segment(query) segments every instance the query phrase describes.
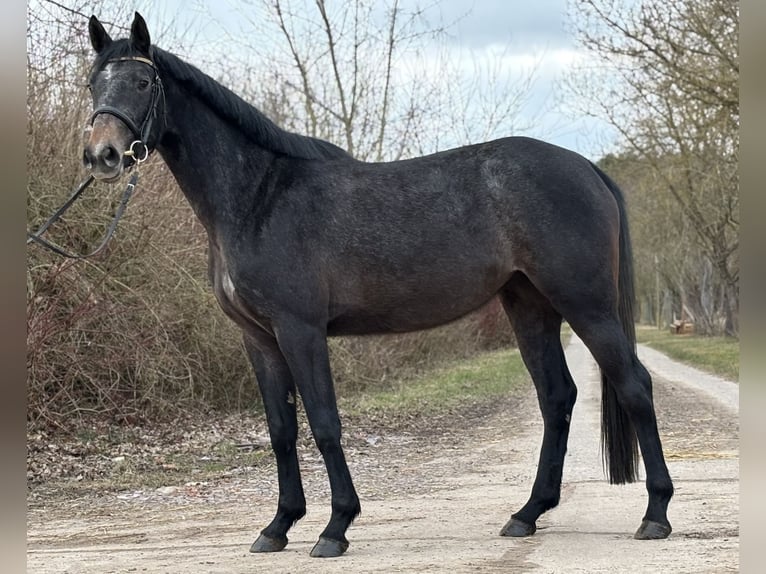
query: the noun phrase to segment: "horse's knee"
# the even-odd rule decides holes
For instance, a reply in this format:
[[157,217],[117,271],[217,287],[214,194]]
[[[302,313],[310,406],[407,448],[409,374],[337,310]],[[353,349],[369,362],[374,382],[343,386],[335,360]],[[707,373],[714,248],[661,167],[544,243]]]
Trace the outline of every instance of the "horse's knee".
[[297,424],[287,423],[271,423],[269,426],[269,436],[272,449],[277,456],[289,455],[295,451],[295,447],[297,440]]
[[341,426],[339,421],[325,420],[315,423],[312,427],[312,431],[316,445],[319,450],[324,456],[340,449],[341,443]]

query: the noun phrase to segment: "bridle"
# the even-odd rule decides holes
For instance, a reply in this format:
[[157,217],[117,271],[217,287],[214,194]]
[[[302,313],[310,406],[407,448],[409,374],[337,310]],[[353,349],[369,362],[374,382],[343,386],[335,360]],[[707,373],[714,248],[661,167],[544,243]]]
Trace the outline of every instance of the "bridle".
[[[159,115],[160,102],[164,100],[164,89],[156,66],[151,59],[139,56],[128,56],[108,60],[106,64],[125,61],[135,61],[143,63],[151,67],[154,73],[152,84],[152,90],[151,101],[144,118],[140,126],[129,116],[121,110],[112,106],[101,106],[94,110],[88,123],[92,126],[97,116],[101,114],[109,114],[121,120],[130,130],[136,139],[123,154],[136,160],[144,161],[153,150],[149,143],[154,122]],[[137,145],[143,147],[143,154],[134,150]]]
[[136,170],[131,176],[125,190],[122,195],[117,209],[104,237],[95,250],[87,254],[78,254],[69,252],[42,237],[43,233],[66,212],[87,187],[94,181],[95,177],[91,173],[78,187],[62,206],[35,232],[27,232],[27,244],[35,242],[66,258],[79,259],[89,258],[101,252],[112,237],[138,181],[138,166],[146,160],[153,150],[149,140],[154,122],[159,115],[159,107],[161,99],[164,106],[164,92],[159,74],[155,65],[150,59],[137,56],[110,59],[107,63],[123,61],[137,61],[151,66],[154,72],[150,105],[140,126],[129,116],[121,110],[112,106],[102,106],[93,111],[88,124],[92,126],[99,114],[109,114],[121,120],[131,131],[136,138],[122,154],[133,161],[128,167],[136,166]]

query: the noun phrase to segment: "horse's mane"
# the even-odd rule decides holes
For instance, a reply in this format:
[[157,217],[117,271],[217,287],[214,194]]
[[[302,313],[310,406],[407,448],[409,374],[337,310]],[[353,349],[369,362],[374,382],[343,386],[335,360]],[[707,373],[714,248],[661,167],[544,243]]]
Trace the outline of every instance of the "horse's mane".
[[[349,156],[344,150],[326,141],[286,131],[279,127],[253,106],[245,101],[239,96],[192,65],[185,62],[178,57],[153,45],[151,57],[158,69],[161,78],[171,78],[180,83],[209,106],[217,115],[242,132],[258,145],[275,152],[293,157],[305,159],[328,159]],[[100,69],[109,59],[133,55],[134,50],[127,40],[118,40],[113,42],[100,53],[94,63],[94,70]]]

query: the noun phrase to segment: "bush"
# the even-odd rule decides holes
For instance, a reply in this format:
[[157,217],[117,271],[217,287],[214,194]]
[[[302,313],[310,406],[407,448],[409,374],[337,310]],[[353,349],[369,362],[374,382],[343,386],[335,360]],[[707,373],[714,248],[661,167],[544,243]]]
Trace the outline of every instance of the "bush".
[[[239,329],[220,312],[207,280],[206,235],[159,156],[141,165],[141,180],[113,241],[101,255],[89,261],[68,261],[32,245],[28,248],[27,301],[28,424],[31,430],[46,427],[71,431],[86,417],[131,423],[150,417],[173,417],[181,411],[213,408],[231,410],[249,408],[258,401],[253,375],[243,348]],[[29,13],[30,42],[28,64],[28,201],[27,226],[37,228],[85,175],[80,166],[82,131],[90,115],[90,102],[84,84],[90,55],[84,21],[68,13],[63,19],[44,22]],[[477,314],[430,332],[390,337],[341,338],[330,342],[333,365],[341,392],[353,392],[400,379],[445,360],[469,356],[477,350],[510,343],[512,335],[497,301]],[[101,239],[125,182],[113,184],[94,183],[60,223],[51,228],[49,237],[72,250],[88,253]]]
[[[29,420],[34,423],[46,420],[58,424],[90,412],[126,419],[207,404],[228,408],[240,408],[254,399],[255,390],[239,333],[219,309],[207,282],[204,233],[159,161],[144,168],[137,193],[115,237],[103,255],[91,262],[70,262],[31,246],[29,253],[27,304],[28,334]],[[103,231],[74,214],[69,220],[63,242],[86,251]],[[109,198],[99,196],[78,210],[109,213]],[[90,195],[98,195],[105,186],[98,186]]]

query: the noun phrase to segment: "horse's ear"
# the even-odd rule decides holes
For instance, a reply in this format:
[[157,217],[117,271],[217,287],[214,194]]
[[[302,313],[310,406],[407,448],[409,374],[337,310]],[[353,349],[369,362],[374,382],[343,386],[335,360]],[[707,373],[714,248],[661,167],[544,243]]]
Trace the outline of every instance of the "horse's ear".
[[130,42],[132,46],[142,53],[149,55],[151,43],[150,37],[146,23],[141,15],[137,12],[135,12],[134,19],[131,28]]
[[88,26],[91,45],[98,54],[104,49],[111,44],[112,40],[111,38],[95,15],[92,15],[89,20],[89,26]]

